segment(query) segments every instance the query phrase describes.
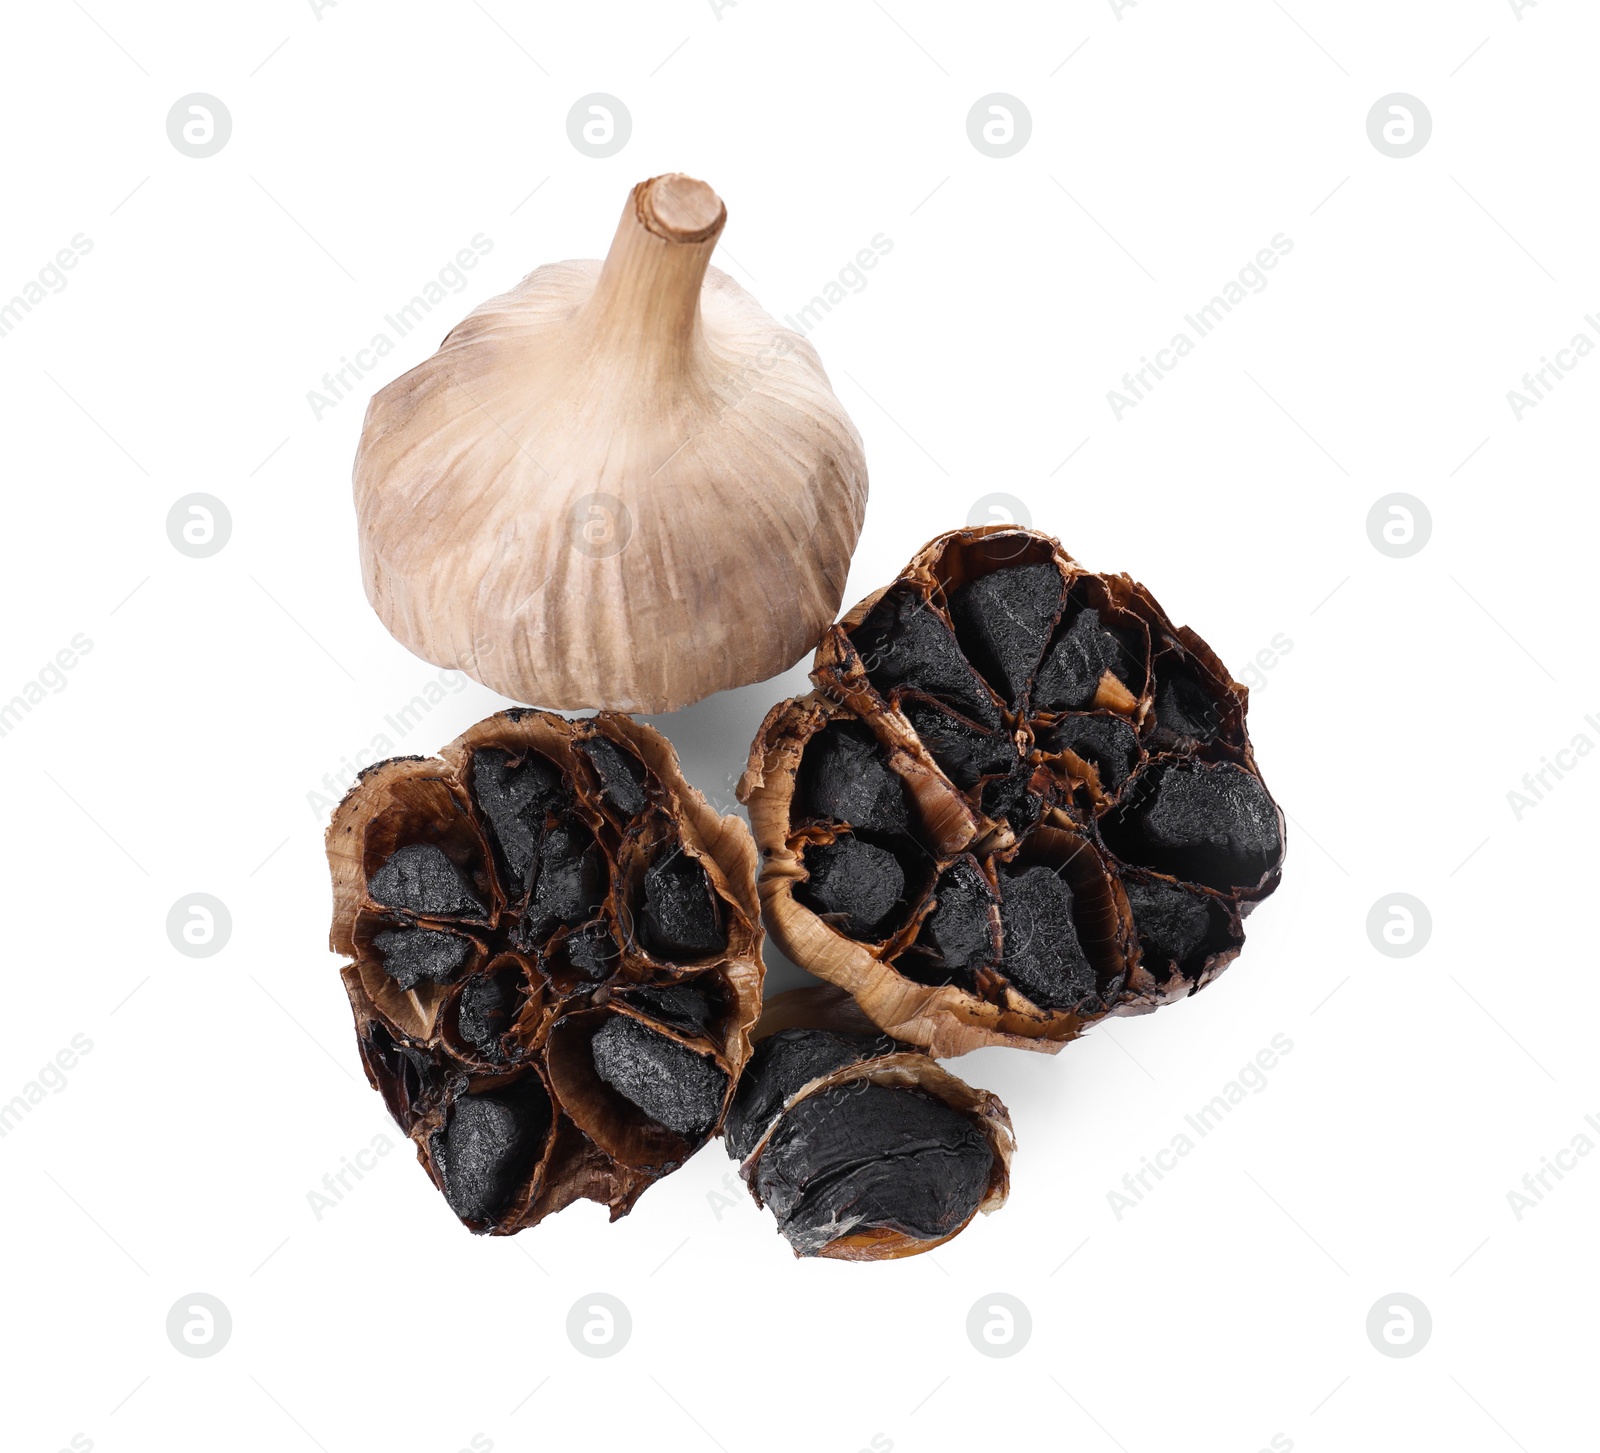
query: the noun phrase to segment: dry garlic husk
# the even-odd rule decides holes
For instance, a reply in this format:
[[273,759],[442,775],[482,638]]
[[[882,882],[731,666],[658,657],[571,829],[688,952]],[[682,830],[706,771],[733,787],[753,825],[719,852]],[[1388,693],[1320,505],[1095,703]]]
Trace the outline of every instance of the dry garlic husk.
[[996,1095],[966,1085],[923,1054],[881,1033],[842,989],[821,985],[780,994],[769,1002],[751,1037],[754,1047],[725,1125],[726,1144],[757,1203],[771,1210],[796,1255],[871,1262],[929,1251],[960,1234],[979,1212],[990,1213],[1006,1202],[1014,1140],[1009,1114]]
[[615,1217],[718,1132],[749,1051],[749,1033],[760,1012],[762,968],[753,843],[739,818],[719,815],[683,778],[671,745],[651,728],[614,713],[579,721],[519,708],[481,721],[433,758],[397,758],[367,769],[337,809],[326,837],[335,900],[330,946],[349,960],[342,971],[365,1071],[454,1213],[473,1231],[511,1235],[581,1197],[605,1204]]
[[606,260],[548,264],[465,318],[430,359],[377,393],[369,407],[353,476],[367,597],[392,634],[427,661],[461,670],[508,697],[552,708],[663,712],[784,671],[810,649],[836,614],[864,512],[868,483],[861,442],[807,340],[773,321],[734,280],[708,264],[727,213],[709,185],[671,173],[633,188]]
[[1262,782],[1245,727],[1247,693],[1194,631],[1175,626],[1148,591],[1127,576],[1089,573],[1047,535],[1002,526],[954,531],[930,541],[893,584],[862,601],[825,635],[816,655],[813,694],[778,704],[761,726],[739,789],[764,858],[760,889],[768,931],[795,963],[850,992],[881,1030],[942,1056],[1000,1043],[1052,1052],[1105,1015],[1145,1012],[1198,991],[1224,970],[1244,944],[1243,917],[1278,885],[1284,851],[1284,817]]

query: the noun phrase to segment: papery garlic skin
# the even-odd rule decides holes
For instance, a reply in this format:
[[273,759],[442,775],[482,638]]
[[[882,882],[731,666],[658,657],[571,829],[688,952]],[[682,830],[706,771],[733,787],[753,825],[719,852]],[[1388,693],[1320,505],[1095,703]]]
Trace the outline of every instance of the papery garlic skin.
[[395,637],[429,662],[460,670],[507,696],[547,707],[664,712],[783,671],[813,647],[837,613],[866,502],[867,476],[861,441],[806,339],[776,323],[731,277],[707,265],[726,213],[709,186],[672,174],[634,187],[607,260],[545,265],[462,321],[434,356],[376,394],[369,407],[353,476],[364,584],[374,608]]

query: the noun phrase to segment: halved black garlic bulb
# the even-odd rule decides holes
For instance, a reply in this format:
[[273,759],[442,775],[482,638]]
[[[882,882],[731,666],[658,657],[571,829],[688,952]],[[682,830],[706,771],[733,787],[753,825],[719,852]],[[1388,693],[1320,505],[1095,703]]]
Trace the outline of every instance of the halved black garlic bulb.
[[613,713],[578,722],[532,710],[511,710],[479,723],[432,759],[397,758],[368,769],[339,806],[326,836],[335,897],[331,947],[351,960],[342,969],[366,1072],[454,1213],[474,1231],[513,1234],[580,1197],[605,1203],[615,1217],[718,1132],[749,1050],[749,1032],[760,1011],[762,969],[752,841],[742,821],[720,815],[683,779],[670,744],[653,729]]
[[824,635],[811,672],[816,691],[773,708],[755,741],[740,791],[764,857],[760,889],[768,930],[794,962],[850,992],[879,1029],[943,1056],[995,1042],[1053,1051],[1105,1014],[1144,1012],[1199,990],[1239,954],[1245,915],[1277,886],[1284,854],[1284,822],[1257,769],[1245,726],[1247,691],[1195,633],[1174,625],[1147,590],[1124,575],[1091,574],[1041,533],[1001,525],[955,531],[931,541],[893,584],[862,602]]

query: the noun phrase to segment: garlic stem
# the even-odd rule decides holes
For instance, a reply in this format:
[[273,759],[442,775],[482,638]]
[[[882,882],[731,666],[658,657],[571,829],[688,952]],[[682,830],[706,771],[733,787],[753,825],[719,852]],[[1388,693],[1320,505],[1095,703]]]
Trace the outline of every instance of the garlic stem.
[[598,347],[603,351],[634,352],[648,371],[666,374],[689,372],[701,348],[700,291],[712,252],[726,219],[726,209],[714,190],[704,183],[680,174],[666,174],[638,184],[631,193],[585,313]]

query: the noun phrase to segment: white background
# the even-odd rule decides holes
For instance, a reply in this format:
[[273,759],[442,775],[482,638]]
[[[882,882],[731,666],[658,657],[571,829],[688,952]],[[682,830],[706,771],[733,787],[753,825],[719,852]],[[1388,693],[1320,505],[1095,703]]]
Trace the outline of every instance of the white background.
[[[963,5],[886,0],[535,6],[522,0],[217,4],[50,0],[6,15],[4,298],[83,232],[93,250],[0,344],[8,513],[0,700],[20,691],[79,632],[93,648],[0,743],[6,806],[7,990],[0,1101],[81,1033],[94,1047],[3,1139],[5,1447],[190,1450],[547,1448],[1197,1450],[1562,1450],[1591,1446],[1600,1155],[1585,1157],[1517,1220],[1506,1195],[1600,1115],[1591,877],[1600,761],[1587,756],[1518,820],[1506,795],[1600,713],[1593,643],[1594,409],[1600,359],[1586,358],[1519,422],[1505,395],[1600,309],[1594,237],[1596,15],[1578,2],[1320,0]],[[880,232],[893,251],[810,335],[867,444],[873,494],[846,601],[879,585],[989,492],[1009,492],[1092,569],[1129,570],[1240,673],[1280,633],[1293,643],[1255,689],[1250,720],[1263,773],[1291,817],[1288,869],[1230,973],[1192,1002],[1099,1028],[1056,1058],[987,1049],[954,1067],[1009,1103],[1020,1140],[1011,1203],[934,1255],[880,1266],[795,1261],[713,1144],[615,1225],[585,1203],[512,1240],[472,1239],[455,1223],[362,1079],[332,956],[318,793],[436,673],[389,639],[361,595],[348,478],[367,393],[422,358],[455,319],[541,262],[603,253],[630,184],[670,168],[709,179],[730,210],[718,261],[779,317],[800,307]],[[480,232],[494,245],[460,291],[350,398],[316,420],[306,395]],[[702,787],[725,794],[767,705],[802,687],[803,670],[660,720]],[[1255,293],[1120,422],[1106,393],[1280,232],[1294,247]],[[1294,1044],[1256,1092],[1120,1220],[1107,1197],[1278,1033]],[[627,1303],[633,1339],[611,1360],[581,1358],[565,1336],[568,1307],[597,1290]],[[167,510],[195,490],[226,501],[234,534],[221,554],[190,560],[167,542]],[[179,1357],[163,1330],[170,1306],[200,1290],[229,1307],[233,1337],[214,1358]],[[973,1302],[1002,1291],[1027,1303],[1033,1336],[1013,1358],[981,1358],[964,1332]],[[166,940],[168,908],[197,891],[229,906],[233,937],[212,959],[183,958]],[[233,138],[209,160],[180,155],[164,131],[174,101],[199,90],[227,103]],[[610,160],[580,155],[565,131],[573,101],[599,90],[626,102],[634,134]],[[1365,1335],[1369,1307],[1395,1291],[1422,1299],[1434,1333],[1415,1357],[1381,1357]],[[1399,90],[1426,102],[1434,134],[1409,160],[1381,155],[1365,131],[1372,103]],[[1397,890],[1428,905],[1433,937],[1413,958],[1383,957],[1367,938],[1368,909]],[[968,142],[967,111],[991,91],[1021,98],[1034,128],[1021,153],[995,161]],[[1390,559],[1368,542],[1368,509],[1395,490],[1425,501],[1433,534],[1420,554]],[[503,702],[466,684],[397,747],[427,753]],[[399,1148],[318,1220],[307,1194],[379,1134]]]

